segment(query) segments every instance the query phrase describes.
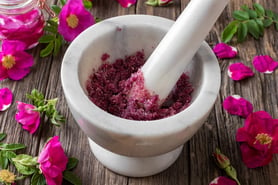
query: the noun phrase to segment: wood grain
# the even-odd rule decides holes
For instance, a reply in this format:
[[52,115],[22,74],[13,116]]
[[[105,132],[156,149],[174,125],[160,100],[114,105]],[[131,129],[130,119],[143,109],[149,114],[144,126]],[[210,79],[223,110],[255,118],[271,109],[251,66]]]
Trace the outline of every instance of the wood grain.
[[[219,60],[222,80],[219,94],[213,110],[201,129],[185,145],[182,154],[172,166],[160,174],[144,178],[131,178],[118,175],[107,169],[95,159],[88,146],[87,138],[75,122],[69,110],[62,90],[60,78],[60,68],[64,53],[67,47],[65,46],[59,55],[55,57],[39,58],[39,51],[44,46],[39,46],[30,51],[35,58],[35,65],[29,75],[22,80],[18,81],[5,80],[0,82],[0,88],[8,87],[14,92],[14,102],[8,111],[0,112],[0,131],[9,134],[5,142],[20,142],[29,146],[21,152],[37,156],[48,138],[58,134],[68,156],[74,156],[80,160],[79,165],[74,171],[83,181],[83,185],[207,185],[216,177],[224,174],[214,163],[212,153],[217,146],[227,155],[238,172],[238,177],[242,185],[278,185],[278,155],[274,155],[272,162],[268,165],[254,169],[249,169],[243,164],[238,144],[235,140],[235,131],[243,125],[244,119],[230,115],[222,109],[222,101],[229,95],[238,94],[252,102],[254,106],[254,111],[264,110],[270,113],[274,118],[278,118],[278,69],[272,74],[262,74],[254,70],[255,77],[239,82],[234,82],[227,75],[227,67],[234,62],[241,61],[252,68],[253,57],[257,55],[269,55],[278,61],[278,32],[272,27],[265,30],[264,37],[257,40],[250,38],[245,42],[240,44],[232,43],[239,51],[239,55],[236,59],[224,60]],[[58,107],[67,119],[66,124],[58,128],[51,126],[49,121],[45,118],[39,129],[33,136],[22,130],[21,126],[15,121],[14,116],[16,112],[16,101],[28,102],[25,95],[35,88],[44,93],[47,98],[59,97]],[[172,5],[165,7],[153,7],[145,5],[145,0],[138,0],[137,4],[127,9],[122,8],[115,0],[94,0],[92,13],[96,18],[104,19],[118,15],[133,14],[146,14],[164,17],[175,20],[190,0],[174,0]],[[220,41],[220,35],[224,28],[232,19],[231,12],[237,9],[244,4],[250,5],[257,2],[274,11],[278,11],[278,2],[274,0],[231,0],[206,39],[211,47]],[[17,184],[26,185],[31,183],[28,179]],[[48,0],[48,4],[56,4],[60,1]]]

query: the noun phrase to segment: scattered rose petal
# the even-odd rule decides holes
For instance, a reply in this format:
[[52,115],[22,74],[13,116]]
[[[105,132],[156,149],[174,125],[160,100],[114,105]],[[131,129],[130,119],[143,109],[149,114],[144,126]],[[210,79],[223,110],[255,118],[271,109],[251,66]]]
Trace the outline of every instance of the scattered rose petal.
[[10,89],[8,88],[4,88],[0,89],[0,111],[3,111],[10,107],[10,106],[12,102],[13,95]]
[[63,172],[66,168],[66,167],[68,160],[67,156],[66,156],[63,148],[62,147],[58,136],[55,136],[49,140],[44,147],[38,158],[39,167],[41,170],[46,180],[47,184],[48,185],[60,185],[62,184],[63,176]]
[[209,185],[237,185],[237,183],[233,180],[224,176],[220,176],[216,178],[211,182],[210,183]]
[[228,76],[234,80],[237,81],[250,77],[254,76],[254,74],[252,70],[247,66],[242,63],[235,63],[231,64],[228,68]]
[[137,0],[117,0],[122,7],[127,8],[136,3]]
[[33,56],[24,51],[25,47],[25,44],[19,41],[14,41],[4,40],[2,43],[2,50],[0,53],[0,80],[5,80],[3,79],[9,78],[13,80],[19,80],[23,78],[30,72],[30,68],[31,68],[34,62]]
[[278,66],[278,62],[272,59],[270,56],[266,55],[262,55],[258,56],[255,56],[253,60],[253,64],[256,70],[262,73],[266,73],[268,74],[273,72]]
[[249,114],[253,112],[253,106],[250,102],[243,98],[238,95],[234,95],[232,96],[228,96],[223,102],[223,107],[227,112],[231,114],[240,116],[246,118]]
[[58,32],[63,36],[65,40],[70,42],[74,40],[78,35],[90,26],[94,24],[95,22],[94,18],[89,11],[86,10],[83,4],[82,0],[68,0],[66,4],[63,7],[59,15],[59,19]]
[[214,54],[215,53],[217,57],[221,59],[226,58],[234,58],[237,54],[238,53],[236,48],[231,46],[224,43],[220,43],[216,45],[215,45],[213,49]]
[[263,111],[259,111],[250,114],[245,121],[244,126],[238,129],[236,135],[236,141],[241,142],[240,147],[243,161],[248,168],[254,168],[266,165],[272,160],[273,154],[278,153],[278,119],[273,119],[267,112]]
[[254,76],[254,74],[251,68],[247,66],[242,63],[238,62],[238,63],[231,64],[228,69],[228,76],[234,80],[237,81],[250,77]]
[[15,118],[22,126],[23,128],[32,134],[36,131],[40,123],[40,112],[33,110],[37,108],[34,105],[28,104],[21,102],[17,101],[17,108],[18,112],[16,113]]

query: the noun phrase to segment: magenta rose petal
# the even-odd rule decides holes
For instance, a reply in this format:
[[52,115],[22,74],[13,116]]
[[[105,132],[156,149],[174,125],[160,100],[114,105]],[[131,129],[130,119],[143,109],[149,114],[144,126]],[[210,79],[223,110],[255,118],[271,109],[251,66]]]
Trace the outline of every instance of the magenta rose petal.
[[216,45],[215,45],[213,49],[213,51],[217,57],[221,59],[228,58],[232,58],[236,57],[238,53],[236,48],[224,43],[220,43]]
[[117,0],[122,7],[127,8],[136,3],[137,0]]
[[17,101],[17,111],[18,111],[15,116],[16,121],[20,123],[21,124],[23,129],[27,130],[28,132],[32,134],[35,133],[35,132],[40,124],[40,113],[34,109],[36,109],[36,107],[34,105],[28,104],[21,102]]
[[238,95],[234,95],[232,96],[228,96],[223,102],[223,107],[227,112],[231,114],[240,116],[246,118],[249,114],[253,112],[253,106],[250,102],[243,98]]
[[252,70],[247,66],[242,63],[235,63],[231,64],[228,68],[228,76],[232,79],[236,81],[237,81],[250,77],[254,76],[254,74]]
[[271,73],[278,67],[278,62],[272,59],[270,56],[266,55],[262,55],[254,57],[253,62],[254,68],[258,71],[262,73],[270,74]]
[[237,185],[237,183],[233,180],[224,176],[220,176],[216,178],[211,182],[210,183],[209,185]]
[[273,155],[271,152],[268,152],[264,153],[253,148],[248,145],[249,144],[244,143],[240,145],[241,152],[243,163],[249,168],[255,168],[260,167],[266,165],[270,162],[271,162]]
[[12,102],[13,96],[13,95],[10,89],[8,88],[4,88],[0,89],[0,111],[4,111],[9,108]]

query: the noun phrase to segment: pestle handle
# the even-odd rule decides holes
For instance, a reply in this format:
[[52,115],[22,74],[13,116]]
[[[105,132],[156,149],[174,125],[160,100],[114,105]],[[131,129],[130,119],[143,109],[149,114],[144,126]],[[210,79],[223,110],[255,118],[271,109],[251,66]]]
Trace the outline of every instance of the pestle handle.
[[197,51],[219,16],[229,1],[230,0],[191,0],[185,9],[153,52],[141,69],[145,80],[145,88],[152,93],[158,94],[161,102],[162,103],[171,91],[188,64],[189,64]]

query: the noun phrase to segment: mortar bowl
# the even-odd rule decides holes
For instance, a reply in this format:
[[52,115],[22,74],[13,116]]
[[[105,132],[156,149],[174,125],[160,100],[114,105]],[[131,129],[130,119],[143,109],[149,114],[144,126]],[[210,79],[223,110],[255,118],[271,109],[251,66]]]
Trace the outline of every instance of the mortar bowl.
[[146,15],[126,15],[107,19],[92,26],[83,32],[71,43],[64,56],[61,69],[61,79],[64,93],[71,112],[76,122],[88,137],[89,144],[95,157],[106,167],[115,172],[126,176],[139,177],[152,175],[163,171],[176,161],[182,150],[185,143],[193,136],[206,120],[212,109],[219,91],[220,83],[220,70],[217,59],[206,42],[203,42],[190,64],[185,71],[189,76],[194,89],[191,104],[184,110],[177,114],[163,119],[148,121],[139,121],[124,119],[113,115],[101,109],[89,100],[87,95],[86,86],[86,82],[93,71],[101,65],[101,57],[105,52],[110,55],[110,61],[127,56],[131,55],[143,49],[147,58],[158,44],[174,22],[174,21],[161,17]]

